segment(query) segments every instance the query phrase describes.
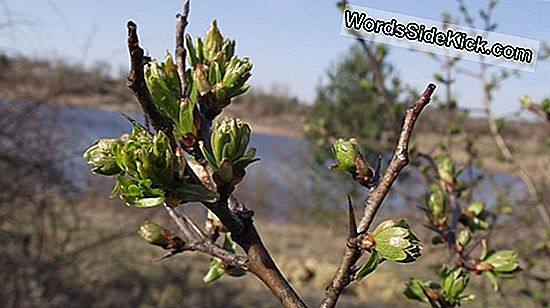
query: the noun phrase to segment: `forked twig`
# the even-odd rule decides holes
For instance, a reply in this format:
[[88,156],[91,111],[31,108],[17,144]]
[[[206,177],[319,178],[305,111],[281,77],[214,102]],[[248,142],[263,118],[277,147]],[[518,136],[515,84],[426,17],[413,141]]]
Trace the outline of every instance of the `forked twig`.
[[[366,232],[370,226],[378,210],[401,171],[409,163],[408,152],[409,141],[411,137],[415,123],[422,111],[430,101],[430,99],[436,88],[435,84],[429,84],[420,98],[416,103],[408,109],[403,123],[399,139],[392,159],[379,184],[371,190],[365,203],[365,209],[364,214],[359,224],[358,229],[359,234]],[[325,308],[334,307],[343,289],[350,283],[352,274],[352,269],[361,256],[361,251],[358,247],[351,245],[347,245],[339,266],[332,281],[327,288],[321,306]]]

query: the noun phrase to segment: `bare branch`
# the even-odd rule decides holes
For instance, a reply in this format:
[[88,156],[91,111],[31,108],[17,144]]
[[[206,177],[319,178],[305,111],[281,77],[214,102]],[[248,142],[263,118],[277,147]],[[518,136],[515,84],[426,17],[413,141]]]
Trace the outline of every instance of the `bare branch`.
[[176,146],[173,134],[173,129],[171,123],[161,115],[154,103],[150,93],[145,82],[144,75],[144,51],[139,45],[139,39],[137,33],[137,25],[132,21],[127,22],[128,36],[127,42],[131,61],[131,69],[127,79],[127,85],[137,98],[140,105],[146,116],[153,127],[157,131],[163,131],[170,139],[172,147],[174,150]]
[[185,98],[187,94],[187,85],[185,75],[186,68],[185,64],[186,58],[186,52],[184,44],[185,40],[185,29],[188,24],[188,18],[190,6],[190,0],[185,0],[184,2],[182,14],[177,14],[176,17],[177,21],[176,30],[176,51],[175,53],[177,69],[181,84],[182,97]]
[[197,225],[193,222],[185,215],[179,213],[175,209],[165,205],[165,209],[181,231],[183,232],[186,238],[186,248],[190,250],[196,250],[220,259],[228,265],[248,270],[248,258],[245,256],[240,256],[227,251],[210,241],[208,239],[202,230],[199,229]]
[[436,87],[434,84],[429,84],[420,98],[413,107],[408,108],[394,155],[380,183],[369,195],[365,203],[365,212],[358,227],[360,233],[366,231],[369,227],[378,209],[388,193],[390,189],[400,172],[409,162],[408,151],[409,141],[415,124],[418,117],[422,111],[429,102],[432,95]]
[[[372,188],[365,203],[365,211],[358,228],[360,234],[366,232],[370,226],[379,208],[402,169],[408,164],[408,147],[414,126],[419,115],[429,102],[432,95],[436,87],[434,84],[429,84],[416,104],[409,108],[405,117],[400,135],[393,157],[379,184]],[[339,266],[332,281],[326,290],[321,306],[325,308],[334,307],[343,289],[351,282],[352,274],[352,269],[361,256],[361,249],[353,245],[347,245]]]
[[[218,191],[221,196],[219,201],[215,203],[204,203],[204,205],[216,215],[222,223],[231,233],[233,239],[238,245],[244,249],[249,259],[248,270],[259,278],[281,302],[284,307],[306,307],[305,304],[280,271],[262,241],[254,225],[252,218],[253,212],[241,206],[237,206],[238,202],[231,195],[231,191]],[[228,200],[231,200],[232,205],[230,208]]]

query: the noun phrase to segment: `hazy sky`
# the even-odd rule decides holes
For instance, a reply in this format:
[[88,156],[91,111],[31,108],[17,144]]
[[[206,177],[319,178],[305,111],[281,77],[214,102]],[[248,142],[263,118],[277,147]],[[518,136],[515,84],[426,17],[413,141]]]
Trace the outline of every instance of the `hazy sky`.
[[[220,28],[228,36],[237,40],[237,54],[250,56],[254,63],[252,86],[268,88],[275,83],[288,87],[289,93],[307,102],[314,101],[316,88],[327,69],[342,56],[354,41],[340,35],[341,13],[336,9],[334,1],[296,1],[286,0],[264,1],[235,1],[191,0],[191,9],[189,31],[192,35],[204,33],[213,17],[218,19]],[[16,33],[0,32],[0,50],[40,57],[64,57],[75,62],[84,61],[88,66],[100,61],[108,62],[115,71],[127,69],[128,58],[125,44],[126,34],[125,23],[131,19],[137,22],[142,44],[154,57],[162,57],[166,49],[172,50],[174,42],[175,14],[181,8],[182,0],[96,0],[92,1],[72,0],[2,0],[0,8],[0,26],[12,23],[19,24]],[[500,2],[493,16],[499,26],[496,32],[550,42],[550,1],[509,1]],[[538,63],[535,73],[522,72],[522,79],[513,78],[505,82],[495,99],[494,110],[498,115],[518,110],[517,96],[528,93],[535,99],[550,96],[550,61]],[[355,0],[350,3],[425,18],[439,20],[442,12],[458,13],[458,2],[449,0],[409,1]],[[392,49],[390,58],[404,81],[419,89],[431,81],[437,67],[427,56],[397,47]],[[472,108],[481,107],[479,86],[466,76],[459,80],[456,91],[461,105]],[[478,12],[481,1],[467,1],[473,12]],[[478,63],[468,62],[467,67],[476,68]],[[8,9],[11,13],[11,20],[5,16]]]

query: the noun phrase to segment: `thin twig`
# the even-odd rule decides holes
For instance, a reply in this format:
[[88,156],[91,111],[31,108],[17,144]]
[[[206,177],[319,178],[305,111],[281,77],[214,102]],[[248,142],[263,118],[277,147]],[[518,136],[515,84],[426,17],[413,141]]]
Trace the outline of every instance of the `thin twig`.
[[220,259],[228,265],[248,270],[248,265],[249,259],[245,256],[240,256],[232,253],[222,248],[208,240],[205,236],[200,235],[205,233],[202,230],[199,232],[195,230],[199,228],[185,215],[181,214],[174,209],[166,205],[165,204],[165,209],[181,231],[183,232],[186,238],[186,248],[199,251]]
[[[379,184],[371,190],[365,204],[365,211],[358,228],[358,233],[363,233],[367,231],[375,216],[379,208],[400,172],[408,163],[408,150],[409,142],[414,126],[419,115],[429,102],[432,95],[436,87],[434,84],[429,84],[419,100],[411,107],[407,111],[398,142],[392,159]],[[326,290],[321,306],[325,308],[334,307],[342,291],[351,281],[352,269],[361,256],[361,252],[359,248],[352,245],[347,245],[339,266],[332,281]]]
[[413,107],[408,108],[394,155],[380,183],[373,192],[369,196],[365,203],[365,213],[359,225],[359,233],[363,232],[368,229],[379,207],[385,198],[394,182],[402,169],[409,163],[408,152],[409,141],[415,124],[418,117],[424,108],[430,101],[430,99],[436,87],[434,84],[429,84],[420,98]]
[[139,103],[150,123],[156,131],[163,131],[170,139],[171,145],[174,150],[176,147],[176,143],[172,133],[173,129],[171,123],[162,116],[156,107],[144,79],[144,51],[139,45],[139,41],[137,33],[137,25],[132,21],[127,22],[128,38],[127,42],[131,61],[131,67],[130,72],[127,78],[127,85],[137,98]]
[[182,14],[177,14],[176,17],[177,21],[176,30],[176,51],[175,53],[177,69],[180,80],[181,86],[182,96],[184,99],[187,95],[187,84],[185,76],[186,64],[185,66],[186,56],[186,52],[184,44],[185,40],[185,29],[188,24],[188,18],[190,6],[190,0],[185,0],[184,2]]

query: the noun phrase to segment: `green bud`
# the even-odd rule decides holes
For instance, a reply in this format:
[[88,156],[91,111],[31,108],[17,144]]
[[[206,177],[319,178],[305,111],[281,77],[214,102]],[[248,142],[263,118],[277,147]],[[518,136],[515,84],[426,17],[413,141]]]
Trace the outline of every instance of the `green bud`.
[[139,126],[135,126],[132,131],[131,135],[121,139],[121,144],[115,149],[117,165],[126,173],[137,180],[142,180],[146,179],[150,180],[157,185],[168,186],[172,185],[174,181],[174,159],[168,138],[162,131],[153,137],[143,128]]
[[438,168],[438,175],[441,182],[442,187],[443,187],[447,190],[449,190],[455,183],[455,166],[454,161],[447,157],[445,157],[439,161]]
[[483,261],[488,263],[492,265],[492,270],[497,276],[507,274],[513,273],[519,270],[519,265],[517,252],[512,250],[501,250],[488,254]]
[[100,139],[94,143],[91,147],[86,150],[83,155],[84,160],[91,166],[91,171],[96,174],[105,175],[109,176],[118,174],[123,171],[117,166],[116,160],[116,156],[114,153],[115,146],[119,144],[119,140],[113,139]]
[[222,277],[225,273],[225,269],[224,269],[220,260],[215,258],[211,260],[209,270],[205,276],[203,277],[203,281],[206,283],[210,283]]
[[464,247],[469,243],[471,238],[471,234],[469,230],[468,229],[464,229],[459,232],[458,232],[456,241],[459,246],[463,248]]
[[[179,176],[185,167],[185,162],[177,158],[172,151],[169,139],[162,131],[153,137],[142,127],[135,126],[130,135],[123,136],[114,148],[117,166],[125,173],[118,176],[113,191],[113,195],[120,191],[120,196],[129,206],[142,207],[155,207],[165,203],[176,204],[190,202],[213,202],[219,197],[217,193],[208,189],[200,184],[193,184]],[[170,199],[166,199],[165,191],[171,191]]]
[[337,170],[345,171],[353,173],[357,173],[357,164],[358,160],[364,160],[363,152],[358,142],[355,138],[348,139],[350,140],[339,139],[333,144],[332,151],[337,164],[330,165],[330,169]]
[[214,59],[218,52],[222,51],[222,49],[224,42],[224,38],[217,26],[217,21],[214,19],[211,24],[210,28],[207,31],[206,36],[204,42],[204,55],[207,60],[211,61]]
[[216,162],[220,163],[225,158],[233,161],[244,155],[247,146],[248,146],[251,130],[247,123],[235,118],[225,118],[224,120],[217,122],[211,137],[211,142],[212,148]]
[[403,220],[388,220],[383,222],[371,233],[375,243],[374,249],[383,257],[387,259],[403,263],[414,262],[421,254],[421,246],[418,238],[410,229],[407,223]]
[[165,249],[173,249],[184,245],[184,242],[179,238],[174,235],[173,232],[157,224],[150,221],[146,221],[140,228],[138,231],[139,235],[148,243],[154,245],[159,246]]
[[254,156],[255,152],[254,150],[246,152],[249,143],[251,131],[250,126],[245,122],[235,118],[226,118],[221,121],[216,122],[211,135],[211,144],[213,155],[211,155],[212,164],[216,170],[220,168],[222,160],[226,159],[235,164],[240,158]]
[[466,207],[466,211],[470,212],[474,215],[477,216],[481,214],[484,211],[485,207],[485,206],[482,201],[481,201],[478,200],[471,203]]
[[491,214],[485,210],[485,206],[483,202],[479,201],[474,201],[467,206],[464,211],[465,220],[466,224],[470,229],[471,231],[480,230],[485,230],[489,228],[489,224],[486,220]]
[[164,204],[165,200],[165,194],[163,190],[154,186],[151,180],[147,179],[139,180],[132,179],[119,175],[117,178],[113,192],[114,195],[119,190],[121,199],[123,199],[128,206],[133,206],[143,208],[155,207]]
[[441,288],[443,297],[446,301],[452,305],[460,304],[460,302],[463,297],[462,293],[466,288],[469,282],[469,273],[462,268],[451,269],[445,268],[440,272],[441,280]]
[[239,182],[244,175],[244,169],[253,162],[260,159],[254,158],[255,154],[255,148],[247,149],[250,139],[251,129],[247,123],[235,118],[226,118],[221,121],[216,122],[211,135],[211,147],[212,153],[206,148],[203,142],[199,143],[200,148],[206,159],[215,171],[214,178],[218,183],[227,184],[235,184]]
[[445,196],[445,192],[441,189],[436,186],[432,187],[432,191],[428,198],[427,203],[427,212],[428,216],[433,223],[437,226],[441,226],[445,224],[447,218],[446,213]]
[[[226,264],[221,260],[217,258],[213,258],[211,261],[209,270],[207,274],[203,277],[203,281],[206,283],[212,282],[222,277],[226,273],[231,276],[238,277],[243,275],[247,273],[243,269],[239,268],[232,267]],[[237,245],[231,238],[230,234],[226,233],[224,238],[224,242],[222,248],[232,253],[236,253],[235,252]]]
[[160,64],[155,61],[145,66],[144,70],[145,80],[152,97],[155,104],[163,115],[170,119],[173,123],[177,124],[178,122],[179,107],[181,99],[181,86],[179,76],[171,55],[167,52],[164,61]]
[[226,105],[228,100],[244,93],[248,90],[249,87],[246,83],[251,76],[252,64],[248,58],[239,59],[234,55],[229,62],[225,70],[222,81],[216,84],[214,92],[216,94],[217,104]]
[[431,282],[425,282],[421,280],[414,277],[411,277],[406,285],[405,289],[404,294],[407,298],[423,302],[428,302],[428,298],[426,297],[425,292],[429,294],[430,286]]

